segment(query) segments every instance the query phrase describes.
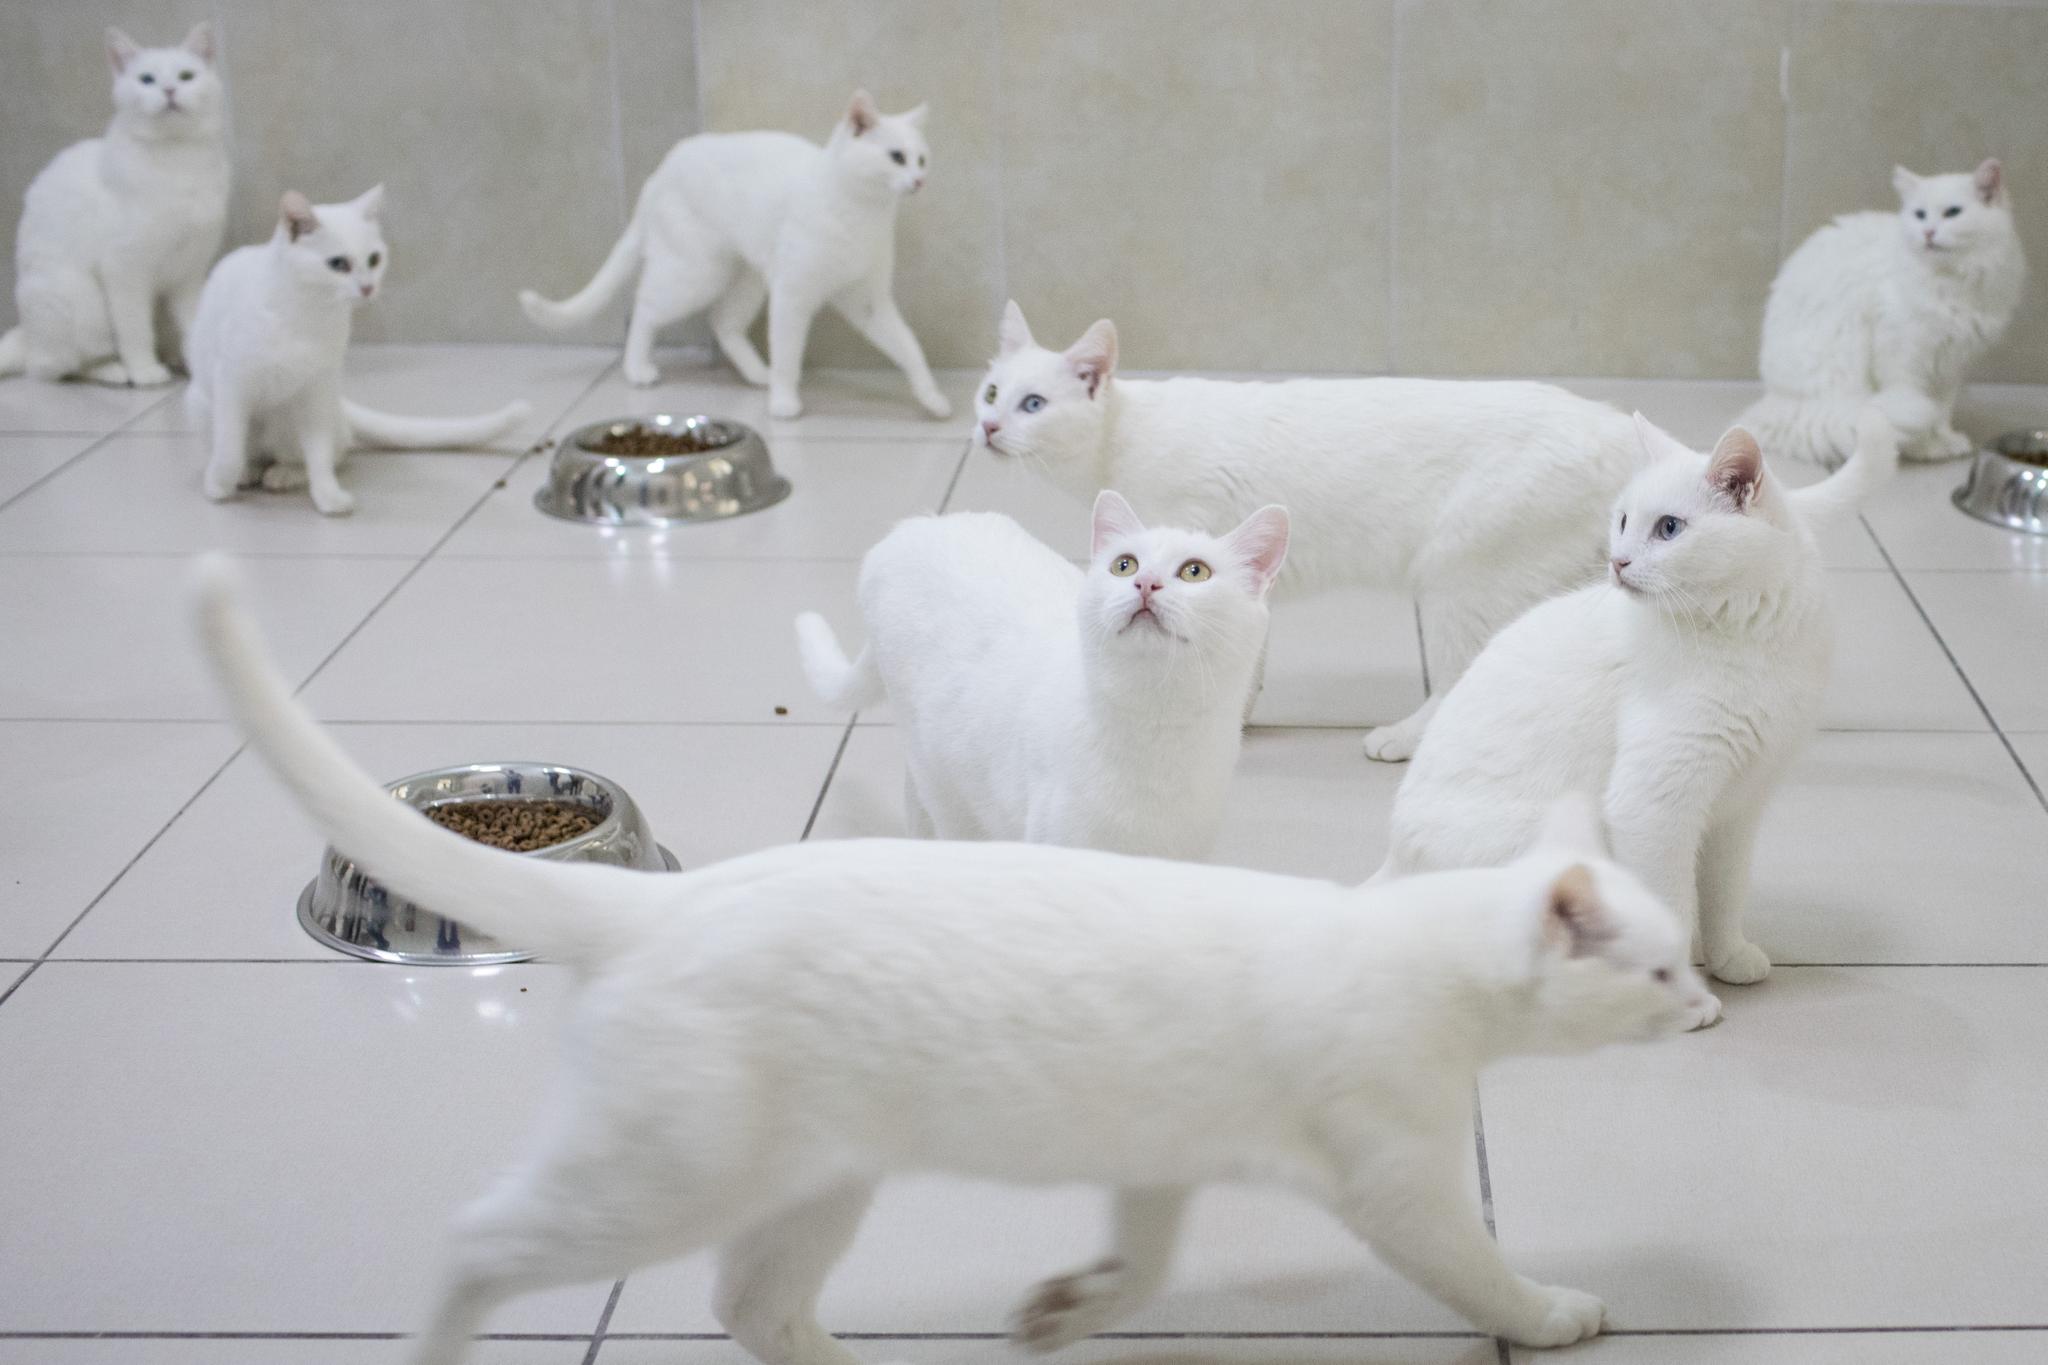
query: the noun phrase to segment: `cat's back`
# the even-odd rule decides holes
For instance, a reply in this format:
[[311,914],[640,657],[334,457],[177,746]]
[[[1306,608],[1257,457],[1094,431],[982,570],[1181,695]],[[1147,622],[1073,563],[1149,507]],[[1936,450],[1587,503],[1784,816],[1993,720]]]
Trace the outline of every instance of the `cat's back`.
[[823,156],[822,149],[805,138],[778,130],[728,133],[704,133],[683,139],[669,152],[643,191],[643,206],[673,215],[682,213],[743,245],[764,234],[771,235],[785,214],[791,197]]
[[892,663],[978,656],[993,652],[1040,652],[1072,634],[1082,571],[1032,536],[1010,517],[994,513],[956,513],[912,518],[901,522],[865,556],[859,585],[863,611],[887,672]]

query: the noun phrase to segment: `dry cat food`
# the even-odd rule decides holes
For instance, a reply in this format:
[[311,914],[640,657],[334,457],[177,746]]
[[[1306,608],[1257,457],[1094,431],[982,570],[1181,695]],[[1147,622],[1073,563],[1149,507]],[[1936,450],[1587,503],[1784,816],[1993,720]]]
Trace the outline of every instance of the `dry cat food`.
[[695,454],[720,449],[730,443],[694,429],[667,431],[637,425],[626,428],[609,430],[585,444],[585,448],[595,453],[610,455],[654,457]]
[[589,832],[602,822],[602,812],[573,802],[522,800],[474,800],[445,803],[428,808],[425,813],[433,822],[480,843],[515,852],[528,852],[559,844]]

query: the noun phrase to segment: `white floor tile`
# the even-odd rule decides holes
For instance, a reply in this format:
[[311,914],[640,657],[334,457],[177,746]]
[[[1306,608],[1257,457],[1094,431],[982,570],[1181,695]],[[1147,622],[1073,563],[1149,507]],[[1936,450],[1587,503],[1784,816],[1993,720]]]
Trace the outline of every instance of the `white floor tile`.
[[[1703,1335],[1666,1337],[1604,1336],[1574,1349],[1569,1359],[1608,1365],[2036,1365],[2048,1344],[2041,1331],[1921,1332]],[[1554,1353],[1517,1348],[1510,1353],[1514,1365],[1534,1365],[1554,1357]]]
[[0,380],[0,433],[78,433],[98,435],[112,430],[161,404],[166,409],[181,405],[182,386],[148,389],[114,388],[88,383],[48,383],[17,376]]
[[227,725],[198,723],[0,722],[0,754],[17,779],[0,786],[0,923],[0,957],[38,957],[147,844],[235,750],[238,740]]
[[[1164,1339],[1094,1339],[1063,1349],[1056,1359],[1076,1365],[1495,1365],[1497,1356],[1491,1339],[1398,1337],[1382,1338],[1249,1340],[1178,1338],[1170,1335]],[[847,1344],[864,1361],[901,1361],[906,1365],[1013,1365],[1026,1356],[1003,1340],[903,1340],[856,1340]],[[656,1341],[612,1338],[605,1341],[597,1365],[759,1365],[730,1340]]]
[[1894,562],[1902,570],[1999,570],[2048,575],[2048,537],[2009,531],[1971,518],[1951,505],[1950,494],[1965,480],[1967,461],[1933,465],[1904,465],[1891,483],[1871,498],[1863,513]]
[[977,448],[970,450],[947,511],[996,511],[1011,516],[1034,536],[1067,558],[1084,561],[1090,556],[1091,502],[1068,495],[1026,462]]
[[2048,1205],[2048,1172],[2036,1140],[2048,1118],[2048,995],[2038,968],[1784,968],[1734,1001],[1723,1024],[1700,1034],[1573,1059],[1516,1060],[1486,1075],[1480,1090],[1500,1241],[1522,1272],[1602,1295],[1617,1327],[1636,1329],[2048,1323],[2048,1278],[2041,1274],[2039,1223]]
[[782,437],[797,436],[807,439],[853,436],[861,438],[954,436],[963,446],[972,427],[971,395],[979,373],[943,370],[934,376],[953,406],[953,416],[943,420],[929,418],[910,396],[907,383],[895,369],[807,370],[800,389],[805,414],[793,420],[772,419],[766,415],[766,389],[746,385],[723,361],[709,365],[684,353],[660,353],[661,383],[645,389],[632,386],[614,371],[564,417],[556,429],[564,433],[583,423],[654,413],[701,413],[737,420],[760,430],[775,452]]
[[1833,666],[1820,720],[1822,728],[1852,730],[1925,730],[1980,731],[1988,728],[1979,708],[1897,579],[1889,573],[1840,570],[1828,574],[1834,609],[1835,646]]
[[2007,736],[2037,786],[2044,791],[2048,791],[2048,733],[2016,733],[2008,732]]
[[[407,1340],[175,1338],[77,1339],[0,1339],[0,1365],[405,1365],[412,1360],[413,1344]],[[585,1340],[486,1340],[475,1343],[465,1358],[465,1365],[581,1365],[589,1348]]]
[[[0,1298],[0,1330],[279,1331],[412,1331],[423,1318],[448,1219],[515,1158],[541,1104],[572,979],[566,971],[538,966],[463,971],[310,963],[294,966],[46,964],[7,1001],[0,1037],[0,1093],[63,1099],[11,1108],[0,1133],[0,1261],[9,1267],[9,1292]],[[536,1295],[493,1314],[490,1331],[589,1332],[610,1288],[596,1284]]]
[[[0,435],[0,505],[14,498],[89,447],[95,438],[83,435]],[[0,518],[0,552],[13,553],[23,548],[6,530],[4,518]]]
[[840,838],[906,837],[905,806],[905,758],[899,731],[890,725],[855,725],[838,760],[810,836],[815,839]]
[[1252,712],[1253,724],[1270,726],[1331,725],[1362,727],[1401,720],[1424,700],[1420,643],[1412,600],[1403,593],[1385,589],[1346,589],[1303,598],[1284,598],[1272,605],[1265,687]]
[[2048,575],[1916,572],[1906,574],[1912,590],[2001,728],[2022,731],[2048,730],[2048,692],[2042,685],[2048,674]]
[[[0,718],[213,719],[225,714],[199,661],[188,618],[188,560],[182,557],[0,557],[0,641],[34,641],[34,647],[0,650]],[[288,677],[305,678],[411,567],[408,561],[384,559],[268,559],[246,573],[250,603]]]
[[1393,799],[1407,765],[1372,762],[1364,756],[1358,729],[1289,729],[1253,727],[1246,732],[1243,752],[1227,798],[1225,822],[1211,862],[1358,884],[1372,875],[1384,858]]

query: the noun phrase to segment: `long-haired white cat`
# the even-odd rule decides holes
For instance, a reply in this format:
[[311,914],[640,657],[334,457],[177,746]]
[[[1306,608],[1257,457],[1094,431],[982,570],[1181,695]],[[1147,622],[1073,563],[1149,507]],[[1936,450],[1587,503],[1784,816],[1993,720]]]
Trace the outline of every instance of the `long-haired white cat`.
[[378,222],[383,189],[379,185],[351,202],[313,206],[295,190],[282,197],[279,223],[270,241],[231,251],[211,272],[202,295],[190,347],[191,382],[186,395],[189,414],[212,448],[202,487],[217,502],[255,485],[278,491],[307,487],[320,513],[339,516],[353,511],[356,499],[339,485],[339,470],[357,439],[384,446],[428,448],[480,444],[501,436],[530,416],[530,405],[519,400],[490,413],[458,418],[415,418],[384,413],[344,399],[339,389],[354,309],[374,297],[390,256]]
[[1507,1267],[1469,1195],[1472,1085],[1481,1066],[1505,1053],[1570,1052],[1673,1032],[1705,996],[1676,917],[1603,852],[1589,805],[1567,801],[1540,846],[1507,868],[1435,874],[1362,889],[1277,875],[1042,845],[856,839],[799,844],[672,876],[506,855],[442,829],[385,795],[295,703],[215,563],[202,577],[201,632],[235,716],[327,837],[392,891],[573,964],[585,979],[566,1074],[529,1158],[459,1220],[445,1291],[415,1361],[448,1365],[499,1301],[559,1284],[605,1278],[706,1247],[719,1249],[716,1313],[738,1343],[771,1365],[857,1365],[813,1316],[821,1285],[852,1239],[878,1180],[896,1173],[941,1172],[1016,1182],[1096,1182],[1117,1191],[1115,1246],[1109,1256],[1025,1299],[1013,1332],[1044,1350],[1110,1327],[1141,1307],[1165,1279],[1181,1213],[1193,1186],[1225,1179],[1284,1183],[1323,1203],[1399,1271],[1487,1330],[1532,1345],[1564,1345],[1599,1331],[1604,1308],[1592,1295],[1528,1281]]
[[[977,443],[997,454],[1023,459],[1078,497],[1114,486],[1146,517],[1181,525],[1227,526],[1266,502],[1287,505],[1294,523],[1282,590],[1309,591],[1348,584],[1401,585],[1419,597],[1429,673],[1439,693],[1451,684],[1493,632],[1542,598],[1598,577],[1606,508],[1633,468],[1637,439],[1626,414],[1543,384],[1379,378],[1248,383],[1182,377],[1159,381],[1118,378],[1116,330],[1103,319],[1062,352],[1038,346],[1014,301],[1002,319],[999,350],[977,394]],[[1393,762],[1410,756],[1434,706],[1433,700],[1402,721],[1371,730],[1365,742],[1368,755]]]
[[[899,201],[923,187],[928,167],[924,104],[898,116],[882,114],[865,90],[857,91],[823,148],[797,135],[771,131],[695,135],[679,142],[644,185],[626,230],[588,286],[566,301],[552,302],[527,289],[518,297],[529,318],[549,328],[587,323],[638,272],[621,369],[630,384],[651,386],[659,377],[651,352],[658,329],[706,310],[720,348],[748,383],[769,386],[769,414],[780,419],[800,416],[799,383],[808,331],[816,313],[829,304],[904,373],[918,402],[935,418],[952,412],[893,296],[894,237]],[[766,301],[770,360],[764,362],[747,334]]]
[[[1880,412],[1869,407],[1859,421],[1857,454],[1819,486],[1788,490],[1769,474],[1755,440],[1739,427],[1726,433],[1710,456],[1696,454],[1640,418],[1645,464],[1614,506],[1609,581],[1542,603],[1497,635],[1445,699],[1396,795],[1389,857],[1380,875],[1506,862],[1526,851],[1558,793],[1599,790],[1617,856],[1697,929],[1707,966],[1719,979],[1740,985],[1764,978],[1770,961],[1742,932],[1751,853],[1767,799],[1815,722],[1829,670],[1832,642],[1830,600],[1814,535],[1827,521],[1847,515],[1897,464],[1896,436]],[[1711,997],[1693,1023],[1702,1027],[1720,1016]]]
[[906,739],[908,828],[921,837],[1028,841],[1181,858],[1203,858],[1214,841],[1241,742],[1241,715],[1267,627],[1265,596],[1286,555],[1289,517],[1281,507],[1261,508],[1226,536],[1143,525],[1120,495],[1106,489],[1095,501],[1091,567],[1084,573],[1001,514],[967,513],[903,521],[866,555],[860,575],[860,599],[869,640],[850,665],[824,619],[810,612],[796,619],[803,662],[814,689],[827,703],[858,709],[888,697]]
[[40,379],[81,378],[109,384],[162,385],[173,378],[163,359],[176,354],[176,342],[156,333],[159,308],[170,313],[181,341],[189,337],[202,282],[222,240],[229,195],[229,164],[222,133],[222,86],[214,67],[213,28],[202,21],[175,47],[141,49],[117,27],[106,30],[116,112],[104,136],[71,145],[50,162],[28,186],[16,242],[16,292],[19,325],[0,337],[0,375],[25,372]]
[[1793,455],[1834,466],[1855,448],[1859,409],[1875,400],[1899,432],[1902,456],[1935,461],[1969,455],[1973,442],[1953,427],[1953,407],[1967,370],[2003,334],[2018,309],[2026,269],[2000,162],[1989,158],[1971,172],[1921,177],[1901,166],[1892,173],[1901,209],[1844,214],[1813,233],[1783,264],[1771,289],[1763,326],[1759,369],[1768,393],[1739,418],[1773,454]]

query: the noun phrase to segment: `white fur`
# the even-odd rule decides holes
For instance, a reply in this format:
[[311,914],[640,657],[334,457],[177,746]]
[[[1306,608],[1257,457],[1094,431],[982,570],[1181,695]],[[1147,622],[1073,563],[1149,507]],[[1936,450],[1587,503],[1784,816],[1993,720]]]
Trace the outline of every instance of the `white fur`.
[[[178,47],[140,49],[118,29],[107,30],[115,114],[104,136],[67,147],[38,174],[27,191],[16,243],[16,298],[20,324],[0,339],[0,375],[24,372],[41,379],[84,378],[104,383],[149,386],[169,383],[178,343],[189,336],[205,272],[221,244],[229,195],[229,166],[222,134],[222,86],[215,69],[212,27],[201,22]],[[175,322],[177,336],[157,337],[159,308]]]
[[[859,586],[869,641],[858,663],[848,664],[824,619],[808,613],[797,620],[805,666],[821,698],[842,706],[868,706],[886,693],[908,748],[907,825],[913,834],[944,839],[1021,840],[1181,858],[1203,858],[1214,841],[1241,740],[1241,716],[1267,625],[1265,595],[1286,554],[1287,517],[1277,506],[1260,510],[1229,536],[1143,526],[1119,495],[1105,490],[1096,503],[1091,566],[1085,574],[1003,515],[968,513],[903,521],[864,558]],[[1201,581],[1184,581],[1182,572],[1206,572]]]
[[[1707,965],[1721,980],[1747,984],[1767,974],[1769,959],[1742,932],[1751,850],[1767,799],[1814,722],[1828,674],[1832,643],[1830,603],[1813,532],[1829,518],[1842,516],[1896,465],[1896,434],[1874,407],[1863,416],[1856,457],[1823,485],[1789,492],[1767,473],[1753,440],[1737,428],[1706,458],[1642,422],[1647,462],[1616,503],[1610,581],[1542,603],[1497,635],[1445,700],[1396,795],[1386,875],[1506,862],[1530,847],[1548,803],[1567,790],[1599,790],[1617,856],[1698,929]],[[1695,1024],[1713,1023],[1720,1005],[1712,1000]],[[1684,524],[1669,538],[1667,516]]]
[[327,516],[353,511],[355,498],[340,486],[338,473],[356,439],[394,447],[460,446],[489,442],[529,418],[531,405],[519,400],[493,412],[450,419],[412,418],[380,412],[342,398],[339,387],[354,309],[375,295],[389,258],[378,220],[382,199],[381,185],[348,203],[313,206],[294,191],[283,196],[278,227],[269,242],[238,248],[220,261],[206,281],[192,335],[187,409],[212,448],[202,486],[216,502],[257,484],[277,491],[308,487],[316,507]]
[[[1419,596],[1430,678],[1439,693],[1450,686],[1493,632],[1542,598],[1597,577],[1605,510],[1632,468],[1636,441],[1627,415],[1545,384],[1377,378],[1249,383],[1189,378],[1149,381],[1116,377],[1116,329],[1104,319],[1063,352],[1039,347],[1014,301],[1006,308],[998,354],[977,392],[977,444],[1025,460],[1078,497],[1114,486],[1148,519],[1213,528],[1232,524],[1265,502],[1287,505],[1294,523],[1283,589],[1309,591],[1350,584],[1401,586]],[[1434,705],[1367,734],[1367,754],[1391,761],[1410,755]]]
[[[824,147],[781,131],[696,135],[676,144],[644,186],[628,227],[592,281],[572,299],[556,303],[522,290],[520,303],[533,321],[553,329],[587,322],[639,271],[622,368],[631,384],[652,385],[659,377],[651,352],[658,329],[708,309],[718,345],[748,383],[768,386],[770,415],[790,419],[801,413],[798,390],[807,335],[815,314],[829,304],[906,374],[918,403],[937,418],[951,413],[893,296],[894,234],[900,200],[924,186],[928,165],[924,104],[900,115],[881,115],[865,91],[858,91]],[[770,362],[764,363],[747,333],[766,301]]]
[[557,1284],[610,1277],[706,1246],[720,1250],[716,1311],[737,1342],[771,1365],[849,1365],[857,1359],[817,1324],[813,1306],[882,1177],[934,1170],[1015,1182],[1093,1181],[1118,1191],[1113,1256],[1028,1297],[1013,1330],[1042,1350],[1112,1326],[1138,1309],[1164,1280],[1181,1210],[1196,1184],[1245,1179],[1284,1183],[1322,1202],[1392,1265],[1488,1331],[1535,1345],[1563,1345],[1599,1331],[1604,1309],[1591,1295],[1534,1284],[1508,1269],[1469,1197],[1472,1087],[1481,1065],[1508,1052],[1567,1052],[1670,1033],[1705,996],[1676,918],[1598,849],[1597,821],[1584,803],[1564,803],[1542,847],[1506,869],[1452,872],[1367,888],[1044,845],[837,840],[778,848],[674,877],[509,856],[463,839],[391,800],[312,721],[267,658],[216,563],[202,576],[201,631],[234,715],[326,835],[389,888],[500,936],[570,958],[585,976],[565,1076],[531,1157],[460,1220],[444,1297],[414,1359],[450,1365],[494,1304]]
[[2002,335],[2018,309],[2026,268],[2001,166],[1989,159],[1974,172],[1920,177],[1900,166],[1893,173],[1902,208],[1895,214],[1875,211],[1845,214],[1812,234],[1784,263],[1772,287],[1764,321],[1759,369],[1768,393],[1740,419],[1773,454],[1793,455],[1835,466],[1854,448],[1858,409],[1874,399],[1897,428],[1906,458],[1932,460],[1967,456],[1973,443],[1953,426],[1953,406],[1968,369]]

